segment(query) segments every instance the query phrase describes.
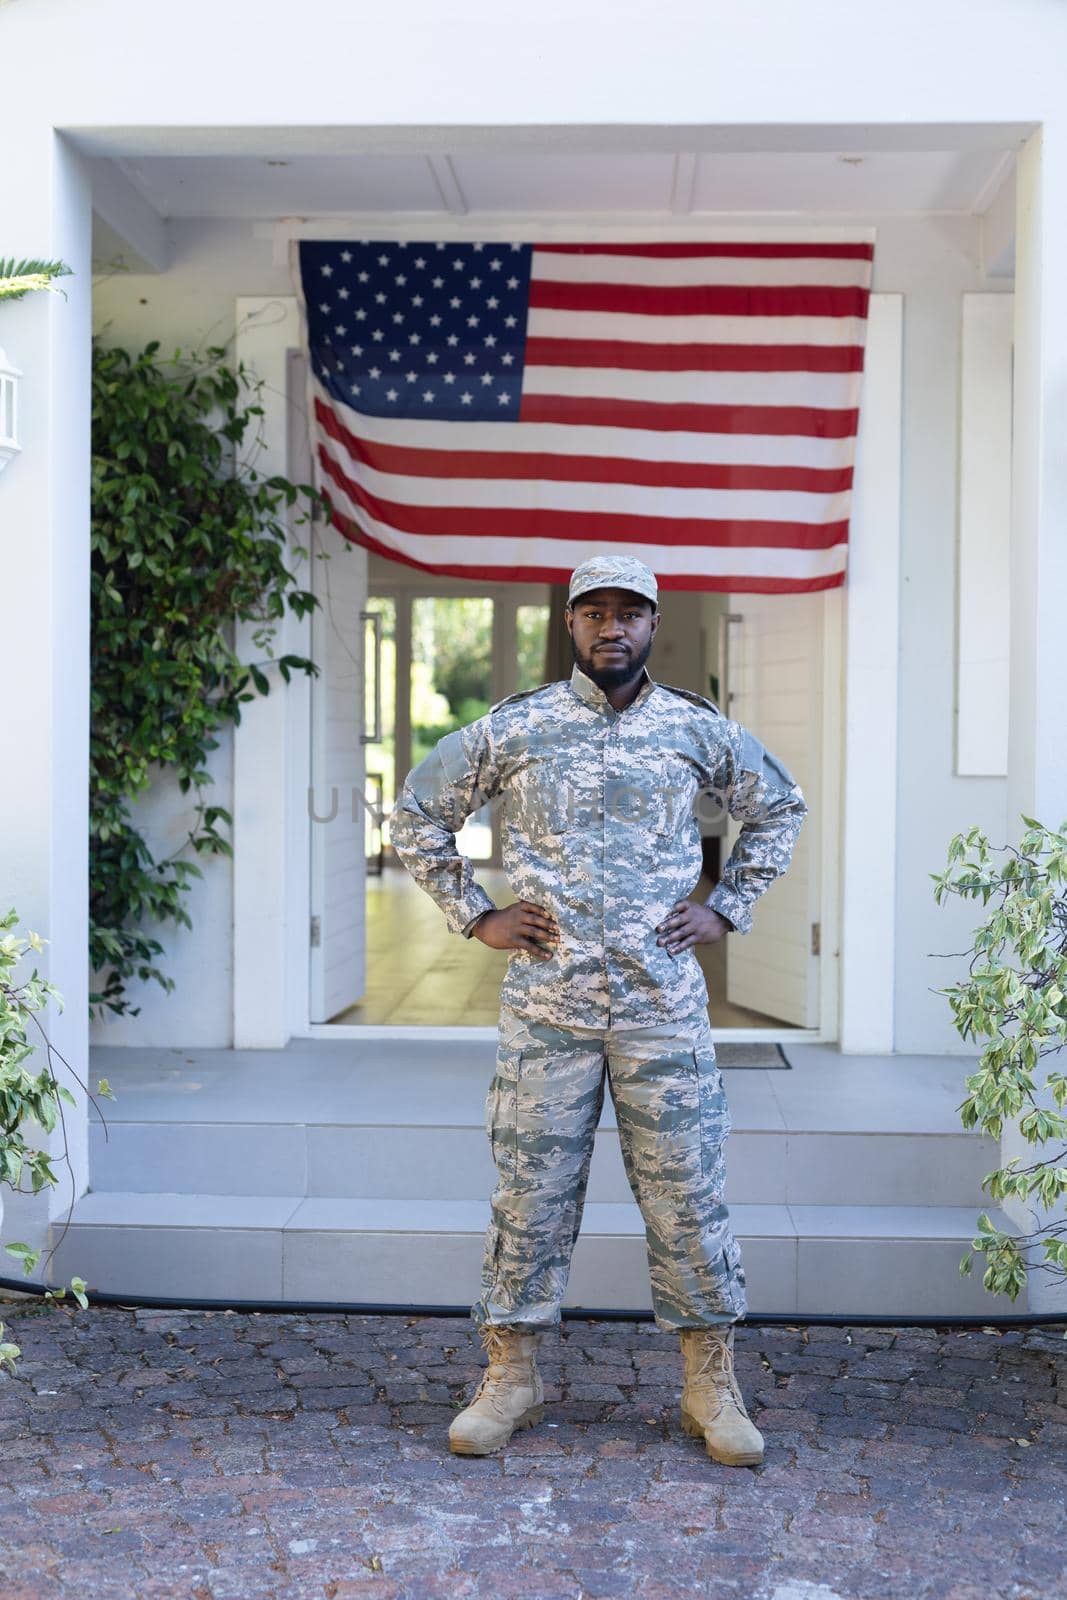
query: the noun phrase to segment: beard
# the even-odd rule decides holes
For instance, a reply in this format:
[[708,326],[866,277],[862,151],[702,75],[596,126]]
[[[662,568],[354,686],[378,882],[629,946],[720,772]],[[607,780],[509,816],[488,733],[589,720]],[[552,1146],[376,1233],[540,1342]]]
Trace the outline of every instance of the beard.
[[570,639],[573,659],[581,671],[605,692],[625,685],[641,672],[651,653],[652,643],[651,637],[640,651],[632,653],[629,646],[622,646],[627,653],[624,658],[616,662],[598,653],[595,648],[590,656],[582,655],[571,634]]

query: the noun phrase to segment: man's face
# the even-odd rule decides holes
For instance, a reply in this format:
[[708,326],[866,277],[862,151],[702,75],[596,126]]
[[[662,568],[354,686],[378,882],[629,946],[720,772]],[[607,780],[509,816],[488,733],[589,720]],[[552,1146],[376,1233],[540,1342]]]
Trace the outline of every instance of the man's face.
[[660,618],[649,600],[632,591],[616,588],[602,588],[582,594],[565,611],[574,660],[580,669],[605,692],[629,682],[640,672],[648,658]]

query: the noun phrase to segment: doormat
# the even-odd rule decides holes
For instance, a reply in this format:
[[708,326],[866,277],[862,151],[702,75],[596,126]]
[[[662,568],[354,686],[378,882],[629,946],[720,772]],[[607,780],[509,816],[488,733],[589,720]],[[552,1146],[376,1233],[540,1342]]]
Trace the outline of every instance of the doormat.
[[716,1062],[721,1069],[728,1069],[792,1070],[792,1065],[778,1043],[768,1043],[725,1042],[715,1045]]

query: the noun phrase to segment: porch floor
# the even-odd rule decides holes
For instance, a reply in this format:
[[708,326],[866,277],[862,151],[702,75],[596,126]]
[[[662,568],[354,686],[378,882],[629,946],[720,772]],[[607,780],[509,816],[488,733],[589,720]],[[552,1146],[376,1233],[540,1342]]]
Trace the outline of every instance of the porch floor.
[[[470,1096],[487,1087],[495,1057],[494,1041],[440,1038],[418,1046],[406,1038],[377,1038],[365,1040],[295,1039],[281,1050],[97,1047],[91,1052],[91,1077],[108,1076],[120,1099],[103,1103],[108,1122],[119,1123],[159,1119],[277,1123],[314,1123],[333,1119],[391,1123],[402,1109],[404,1122],[420,1125],[467,1124],[479,1106]],[[743,1131],[770,1130],[799,1133],[953,1134],[972,1141],[961,1127],[957,1109],[965,1093],[964,1078],[975,1069],[975,1055],[845,1055],[835,1045],[799,1042],[782,1046],[794,1071],[724,1068],[735,1138]],[[603,1126],[614,1126],[610,1102],[606,1100]]]

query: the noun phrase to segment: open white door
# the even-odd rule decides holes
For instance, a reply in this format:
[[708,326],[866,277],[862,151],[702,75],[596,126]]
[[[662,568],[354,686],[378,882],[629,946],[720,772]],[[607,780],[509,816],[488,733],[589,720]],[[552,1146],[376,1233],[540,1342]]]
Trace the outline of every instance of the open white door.
[[[751,932],[727,940],[727,999],[732,1003],[799,1027],[813,1028],[819,1025],[819,837],[824,596],[819,593],[792,595],[731,595],[720,679],[726,690],[725,714],[744,725],[787,767],[803,790],[811,812],[799,834],[790,869],[769,888],[756,906]],[[741,824],[731,818],[722,851],[724,861],[740,830]]]
[[313,613],[312,655],[321,672],[312,682],[311,928],[310,933],[311,1022],[326,1022],[362,998],[366,984],[365,849],[365,758],[361,735],[364,725],[363,612],[366,602],[366,553],[348,544],[332,528],[319,524],[315,530],[331,559],[314,563],[314,589],[321,606]]
[[[320,603],[311,618],[311,656],[320,671],[311,684],[310,901],[310,1022],[323,1024],[362,998],[366,984],[366,814],[363,803],[365,791],[364,620],[367,595],[367,555],[320,518],[305,532],[312,554],[310,585]],[[304,429],[303,461],[294,440],[291,474],[298,481],[314,481],[309,442]],[[290,351],[290,382],[293,395],[306,395],[306,363],[302,351]]]

